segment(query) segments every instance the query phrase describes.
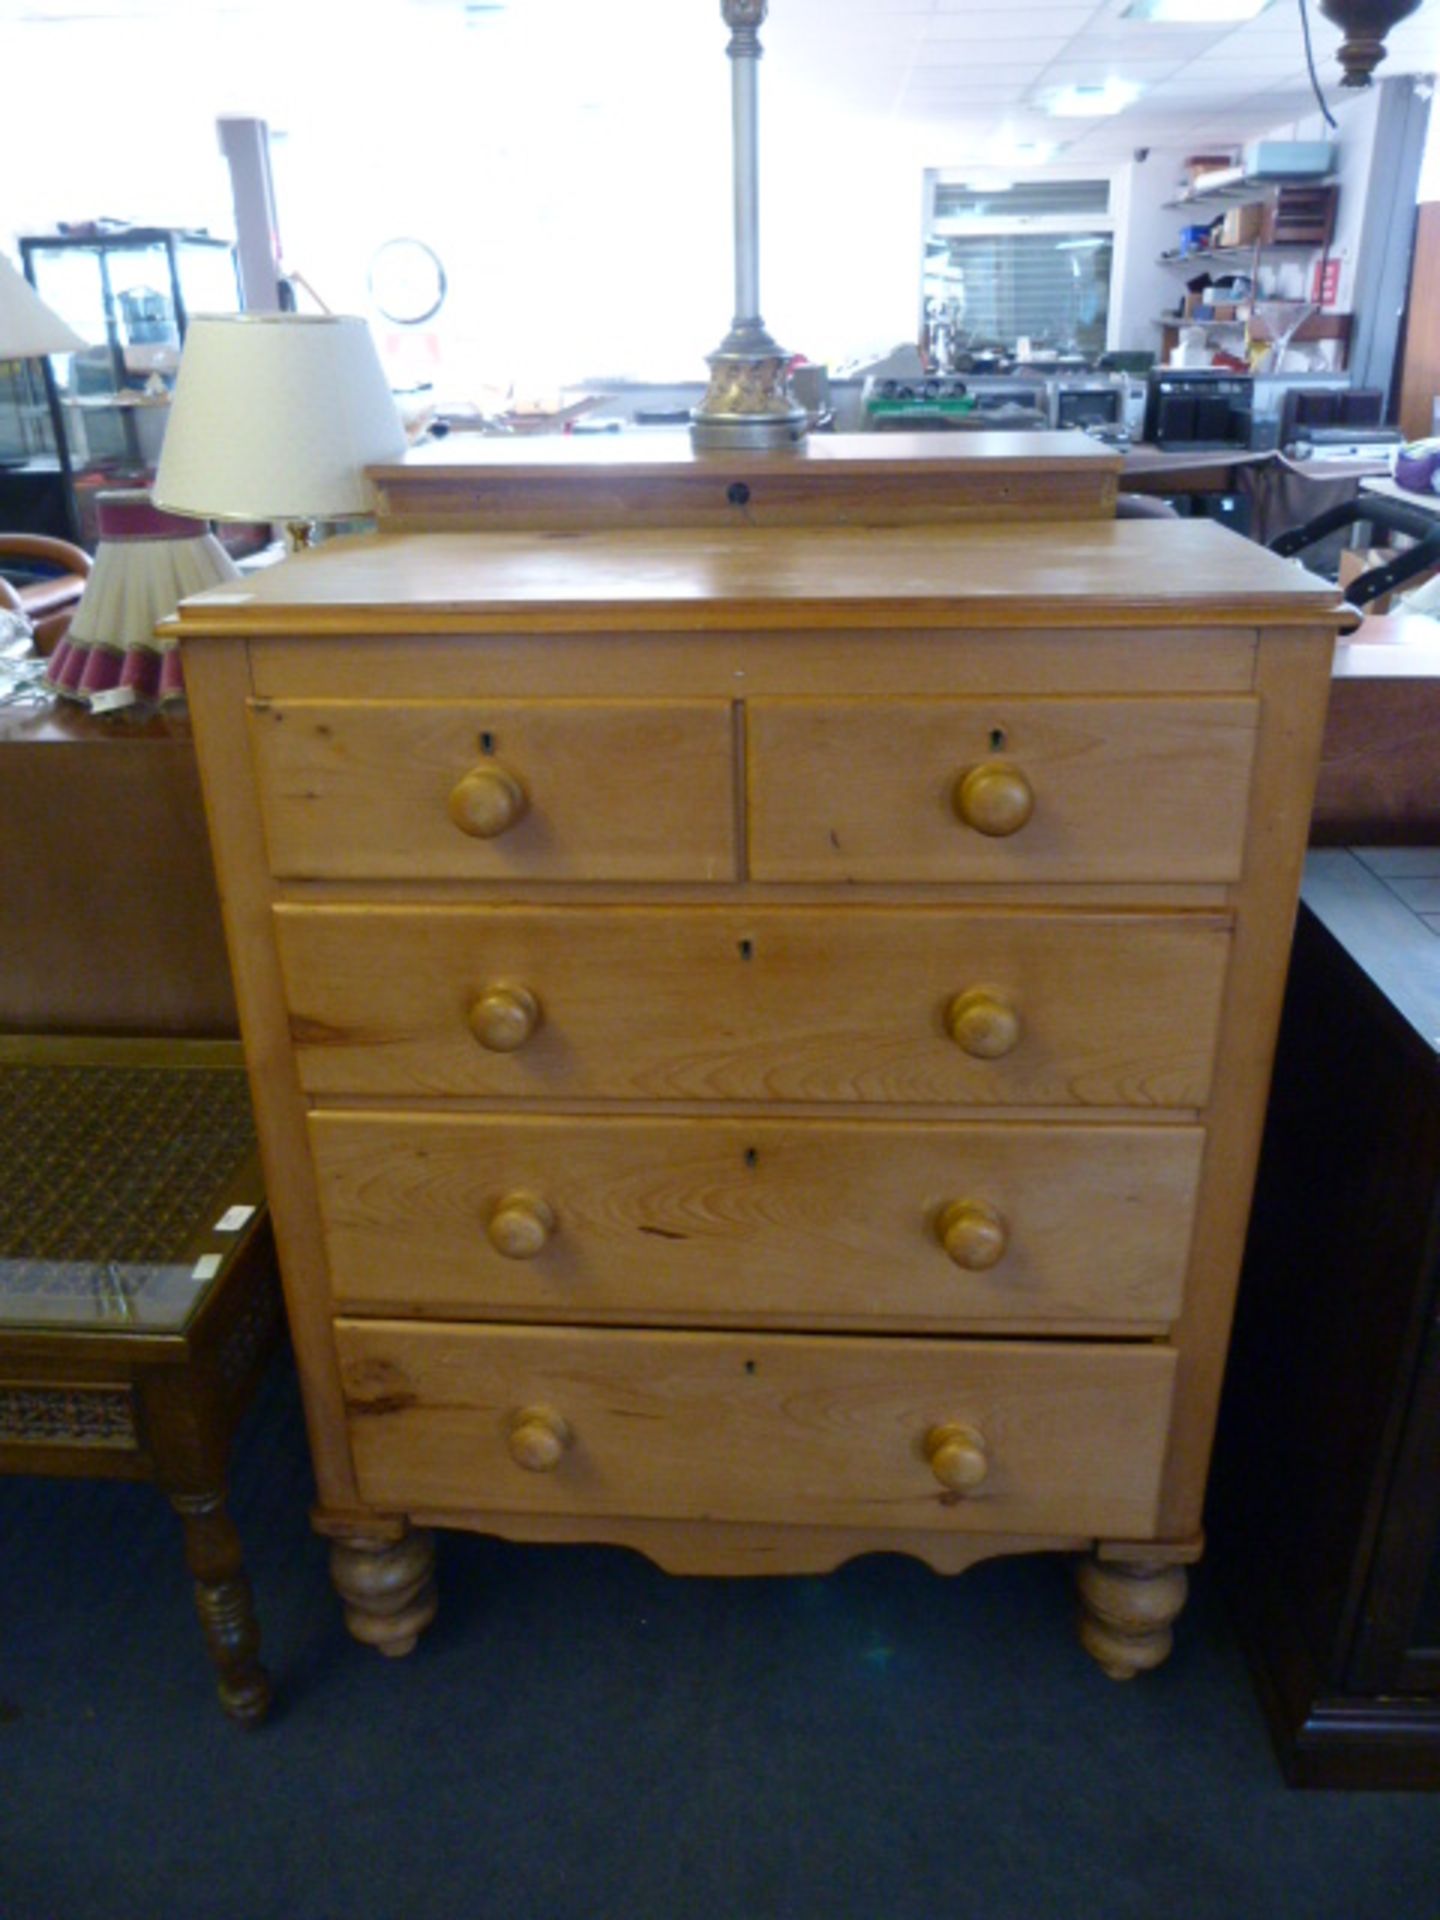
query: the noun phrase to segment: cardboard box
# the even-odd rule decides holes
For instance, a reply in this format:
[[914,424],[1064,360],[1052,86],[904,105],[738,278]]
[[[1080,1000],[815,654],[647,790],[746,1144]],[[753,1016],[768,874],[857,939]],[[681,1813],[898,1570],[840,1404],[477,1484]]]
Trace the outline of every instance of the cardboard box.
[[1254,202],[1228,208],[1222,219],[1219,245],[1232,248],[1253,245],[1262,237],[1266,209],[1262,202]]

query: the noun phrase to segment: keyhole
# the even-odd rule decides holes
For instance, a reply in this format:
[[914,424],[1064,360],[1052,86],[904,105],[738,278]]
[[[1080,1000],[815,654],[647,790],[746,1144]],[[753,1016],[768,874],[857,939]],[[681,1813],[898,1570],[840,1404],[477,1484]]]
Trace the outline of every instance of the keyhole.
[[751,491],[747,483],[738,481],[730,484],[727,490],[727,502],[733,506],[740,507],[748,506],[751,496]]
[[752,1147],[746,1149],[744,1155],[744,1162],[747,1168],[755,1168],[758,1164],[758,1151]]
[[1002,728],[993,728],[990,733],[990,750],[995,751],[1003,751],[1006,744],[1006,734]]
[[756,1370],[756,1362],[752,1360],[747,1360],[744,1364],[744,1370],[749,1375],[755,1374]]
[[492,756],[495,750],[494,734],[489,731],[483,731],[480,736],[480,747],[483,754]]
[[753,943],[750,939],[746,938],[739,941],[738,948],[741,959],[747,962],[753,958]]

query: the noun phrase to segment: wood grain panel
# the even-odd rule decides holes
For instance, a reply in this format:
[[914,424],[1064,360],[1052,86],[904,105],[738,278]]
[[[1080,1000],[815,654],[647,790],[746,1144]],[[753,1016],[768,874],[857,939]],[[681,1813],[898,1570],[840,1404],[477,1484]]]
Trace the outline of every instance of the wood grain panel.
[[[1255,700],[995,700],[971,701],[750,701],[746,709],[751,875],[760,880],[1228,881],[1239,876],[1259,710]],[[1003,765],[1024,777],[1034,795],[1034,812],[1019,832],[994,838],[964,823],[956,810],[956,782],[981,764]]]
[[1180,1364],[1161,1518],[1162,1538],[1189,1539],[1201,1530],[1205,1484],[1267,1100],[1330,684],[1330,651],[1324,631],[1265,637],[1256,681],[1267,713],[1252,795],[1252,816],[1219,1049],[1187,1293],[1177,1336]]
[[203,791],[254,1105],[267,1199],[273,1221],[319,1499],[324,1506],[343,1509],[357,1504],[329,1314],[327,1265],[307,1141],[304,1103],[295,1070],[274,936],[271,883],[265,865],[262,819],[242,718],[251,687],[245,646],[202,642],[190,648],[186,660],[187,696],[199,757]]
[[[968,1323],[1165,1323],[1180,1300],[1203,1137],[1199,1128],[1068,1127],[601,1119],[314,1113],[311,1132],[336,1301],[343,1309],[465,1318],[500,1312],[543,1320],[627,1317],[723,1323],[749,1318],[961,1327]],[[1006,1246],[994,1267],[970,1271],[947,1256],[936,1229],[945,1207],[959,1199],[982,1203],[1001,1218]],[[485,1225],[513,1192],[539,1196],[554,1214],[555,1232],[536,1258],[505,1258],[490,1244]]]
[[[312,907],[282,904],[275,915],[301,1083],[312,1093],[467,1094],[550,1100],[561,1098],[894,1101],[1199,1108],[1207,1093],[1229,937],[1222,916],[972,912],[920,909]],[[521,983],[539,1000],[542,1022],[531,1042],[512,1054],[489,1053],[472,1038],[466,1013],[494,982]],[[1014,1005],[1020,1028],[1014,1050],[999,1058],[972,1058],[949,1037],[944,1018],[955,996],[985,986]]]
[[1433,408],[1440,393],[1440,201],[1419,205],[1407,308],[1400,391],[1399,423],[1407,439],[1429,438],[1434,430]]
[[[1153,1526],[1174,1364],[1174,1354],[1160,1347],[784,1336],[409,1326],[398,1322],[340,1321],[336,1330],[361,1495],[384,1509],[512,1510],[826,1525],[1142,1535]],[[926,1435],[949,1422],[975,1427],[989,1452],[989,1474],[969,1495],[940,1487],[925,1457]],[[512,1460],[506,1440],[518,1412],[549,1408],[566,1423],[573,1440],[552,1472],[527,1471]]]
[[551,632],[799,630],[843,628],[988,630],[1043,627],[1165,629],[1235,623],[1252,628],[1329,619],[1340,604],[1335,587],[1209,521],[1088,520],[978,527],[673,529],[572,534],[420,534],[337,540],[229,588],[189,598],[180,614],[181,633],[281,634],[306,644],[309,634]]
[[[285,877],[372,878],[714,880],[735,877],[732,715],[723,703],[497,702],[265,702],[251,706],[251,724],[273,871]],[[528,803],[523,818],[495,838],[476,838],[457,827],[446,806],[453,788],[476,768],[503,769],[519,783]]]
[[744,530],[758,526],[831,524],[893,525],[1036,516],[1098,518],[1112,514],[1122,456],[1076,433],[967,432],[963,437],[910,433],[816,435],[764,453],[696,449],[684,430],[670,433],[583,437],[535,436],[481,439],[471,435],[417,447],[400,462],[371,468],[385,527],[547,530],[637,526],[696,526]]
[[627,627],[591,635],[498,631],[468,635],[409,633],[391,646],[351,633],[256,641],[252,650],[256,691],[268,697],[410,699],[421,685],[435,698],[473,699],[481,687],[489,697],[609,698],[640,687],[652,698],[832,694],[841,687],[851,696],[1018,694],[1245,692],[1252,686],[1256,635],[1246,627],[1167,627],[1148,634],[1139,648],[1132,632],[1091,627],[1081,638],[1059,625],[1020,630],[886,630],[641,632]]

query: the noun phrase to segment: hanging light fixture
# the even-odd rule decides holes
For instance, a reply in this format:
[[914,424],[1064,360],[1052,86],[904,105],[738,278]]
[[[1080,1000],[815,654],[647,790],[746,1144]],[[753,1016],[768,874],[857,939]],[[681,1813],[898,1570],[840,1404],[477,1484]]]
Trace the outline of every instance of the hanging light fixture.
[[1319,12],[1344,32],[1345,38],[1336,55],[1344,71],[1342,85],[1353,88],[1370,86],[1373,71],[1386,56],[1385,37],[1399,22],[1417,10],[1421,0],[1319,0]]

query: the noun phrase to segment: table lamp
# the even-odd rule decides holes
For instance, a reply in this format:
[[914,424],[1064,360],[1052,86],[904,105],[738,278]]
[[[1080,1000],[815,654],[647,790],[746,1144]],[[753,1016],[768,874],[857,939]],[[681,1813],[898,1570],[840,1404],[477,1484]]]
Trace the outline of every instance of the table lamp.
[[404,429],[365,320],[355,316],[256,313],[193,317],[188,328],[153,492],[155,505],[164,511],[222,520],[285,522],[295,546],[310,545],[315,521],[368,514],[374,505],[364,470],[368,464],[397,459],[406,446]]
[[57,352],[65,353],[83,350],[86,344],[38,295],[24,276],[4,255],[0,253],[0,359],[34,358]]
[[69,629],[47,661],[44,684],[54,694],[100,712],[128,710],[143,713],[181,703],[184,692],[175,638],[156,638],[156,624],[170,617],[181,599],[238,576],[238,569],[215,537],[198,521],[159,511],[143,489],[102,490],[96,502],[99,538],[94,565]]

